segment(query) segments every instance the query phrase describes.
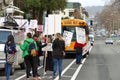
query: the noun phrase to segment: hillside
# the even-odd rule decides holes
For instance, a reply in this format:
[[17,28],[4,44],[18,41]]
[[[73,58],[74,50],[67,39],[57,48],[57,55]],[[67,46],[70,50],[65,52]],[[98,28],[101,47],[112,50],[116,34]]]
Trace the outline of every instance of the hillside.
[[86,12],[87,10],[89,14],[91,16],[96,15],[96,13],[99,13],[103,10],[104,6],[89,6],[84,8],[86,8]]

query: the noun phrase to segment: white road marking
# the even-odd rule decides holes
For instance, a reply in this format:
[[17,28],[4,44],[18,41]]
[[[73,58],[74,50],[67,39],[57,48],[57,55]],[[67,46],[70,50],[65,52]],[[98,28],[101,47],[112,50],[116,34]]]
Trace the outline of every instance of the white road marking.
[[76,68],[70,68],[68,69],[74,70],[78,69]]
[[68,76],[64,75],[61,77],[65,77],[70,78],[73,76]]
[[[71,80],[75,80],[77,76],[83,65],[86,60],[86,58],[82,60],[82,64],[80,65],[79,66],[71,79]],[[75,59],[71,62],[72,63],[68,65],[63,71],[61,75],[63,75],[72,65],[73,64],[75,63],[76,59]],[[53,80],[58,80],[59,78],[59,76],[58,76]],[[92,47],[90,47],[89,52],[91,51]]]
[[83,65],[83,63],[87,60],[85,59],[87,58],[83,59],[81,66],[80,64],[79,66],[73,75],[71,79],[72,80],[76,80],[77,74],[78,76],[79,72],[81,69]]
[[[77,76],[83,65],[86,59],[86,58],[82,60],[82,64],[79,66],[71,79],[71,80],[75,80]],[[76,59],[75,59],[63,70],[61,75],[62,75],[75,63]],[[15,79],[15,80],[19,80],[25,77],[27,75],[25,74],[21,76]],[[58,80],[59,78],[59,76],[58,76],[53,80]],[[40,66],[39,68],[38,66],[38,70],[42,68],[44,66]],[[89,53],[91,51],[92,47],[89,49]],[[31,71],[30,73],[32,73]]]
[[[62,75],[74,64],[76,60],[75,59],[63,70],[61,75]],[[53,80],[58,80],[59,78],[59,76],[58,76]]]
[[[25,77],[27,75],[25,74],[21,76],[15,79],[15,80],[19,80]],[[39,68],[38,66],[38,70],[42,68],[44,66],[40,66]],[[29,72],[32,73],[32,72],[33,71]]]

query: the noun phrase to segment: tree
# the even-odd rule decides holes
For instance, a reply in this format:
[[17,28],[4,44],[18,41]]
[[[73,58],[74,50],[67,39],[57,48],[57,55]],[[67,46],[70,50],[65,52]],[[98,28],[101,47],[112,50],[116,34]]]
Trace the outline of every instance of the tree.
[[[118,3],[120,3],[120,1],[120,0],[113,0],[115,1],[111,0],[111,3],[108,5],[104,7],[103,11],[99,14],[99,18],[102,25],[104,25],[104,26],[110,33],[112,31],[113,32],[119,28],[119,22],[120,20],[119,17],[120,19],[119,15],[120,17],[119,12],[118,5],[119,7]],[[119,2],[116,3],[116,1],[119,1]]]
[[[28,12],[27,10],[29,10],[31,12],[32,18],[37,18],[39,22],[39,24],[43,24],[42,23],[43,18],[42,20],[43,15],[43,12],[46,11],[47,12],[47,16],[46,14],[47,17],[49,13],[50,14],[54,11],[58,10],[62,10],[66,7],[67,1],[65,0],[24,0],[25,1],[22,0],[18,0],[18,1],[22,3],[19,3],[18,3],[21,8],[23,9],[21,10],[25,10],[23,11]],[[24,4],[24,8],[23,6],[22,8],[23,5],[20,5],[21,4]],[[23,1],[24,3],[21,2]],[[13,0],[15,1],[17,1],[15,0]]]
[[41,10],[46,11],[47,11],[47,15],[46,15],[47,17],[49,13],[50,14],[53,12],[51,11],[62,10],[66,7],[67,1],[65,0],[41,0],[41,4],[45,4],[43,5],[41,5]]
[[[46,11],[46,13],[47,11],[46,16],[48,16],[48,14],[52,14],[52,12],[58,10],[62,10],[66,7],[67,1],[65,0],[43,0],[39,1],[42,2],[40,3],[45,5],[41,5],[40,8],[40,16],[42,19],[43,12]],[[40,19],[40,18],[39,17],[39,19]],[[41,21],[41,23],[42,23],[42,22]]]

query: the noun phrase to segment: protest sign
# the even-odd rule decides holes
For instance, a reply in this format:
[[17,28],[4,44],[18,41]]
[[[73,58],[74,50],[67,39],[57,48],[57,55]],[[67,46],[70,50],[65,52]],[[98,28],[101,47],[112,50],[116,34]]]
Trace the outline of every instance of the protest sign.
[[38,31],[43,31],[43,25],[38,25],[37,30]]
[[50,35],[58,33],[58,32],[61,33],[61,15],[55,14],[49,14],[51,15],[47,15],[49,16],[45,18],[45,27],[44,31],[45,29],[44,34]]
[[19,31],[14,33],[15,42],[20,42],[24,40],[25,38],[25,34],[24,33],[26,32],[22,31]]
[[70,46],[71,41],[73,36],[73,33],[69,31],[64,31],[63,35],[64,41],[65,39],[65,44],[66,46]]
[[76,34],[77,42],[80,43],[84,44],[86,40],[85,31],[85,29],[83,28],[76,27]]
[[47,46],[42,48],[42,51],[52,51],[52,43],[48,43]]

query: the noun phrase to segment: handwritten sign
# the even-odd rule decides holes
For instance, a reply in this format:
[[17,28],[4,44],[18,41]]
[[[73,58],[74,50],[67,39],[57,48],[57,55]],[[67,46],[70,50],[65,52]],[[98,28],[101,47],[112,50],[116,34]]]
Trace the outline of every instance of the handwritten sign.
[[52,48],[52,43],[48,43],[47,46],[42,48],[42,51],[53,51]]
[[80,43],[85,43],[86,42],[85,29],[83,28],[76,27],[76,34],[77,42]]
[[69,31],[64,31],[63,35],[64,41],[65,39],[65,44],[66,46],[70,46],[71,41],[73,36],[73,33]]

